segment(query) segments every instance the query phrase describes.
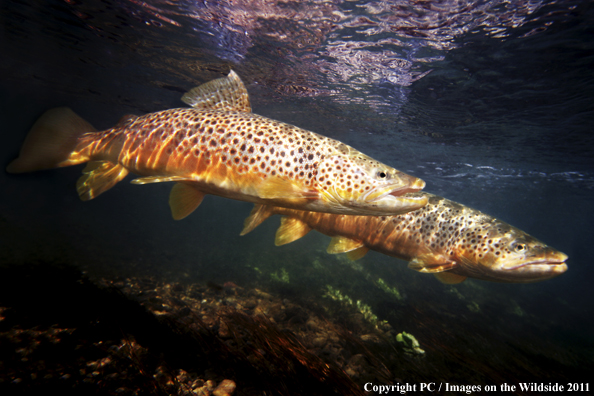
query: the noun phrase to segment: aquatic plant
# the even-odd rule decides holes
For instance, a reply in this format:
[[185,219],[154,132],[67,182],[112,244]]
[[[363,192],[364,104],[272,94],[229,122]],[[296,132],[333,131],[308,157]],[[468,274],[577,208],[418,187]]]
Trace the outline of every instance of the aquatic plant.
[[327,297],[332,299],[332,300],[346,303],[348,305],[353,305],[352,299],[349,297],[341,293],[340,290],[336,289],[329,285],[325,285],[327,290],[324,294],[323,297]]
[[480,312],[480,307],[478,303],[474,301],[468,304],[467,303],[467,307],[471,312],[475,312],[476,313]]
[[465,299],[464,295],[460,293],[460,292],[456,286],[451,286],[446,290],[449,292],[455,295],[458,299],[462,300],[466,300]]
[[403,348],[406,353],[421,355],[425,354],[424,350],[420,348],[420,345],[416,338],[411,334],[407,333],[403,331],[396,336],[396,341],[403,344]]
[[359,300],[357,300],[356,305],[356,306],[360,313],[362,313],[366,321],[367,321],[373,325],[377,328],[380,326],[389,323],[385,320],[381,320],[371,311],[371,307],[368,305],[364,304]]
[[511,305],[510,309],[513,314],[521,317],[525,315],[525,312],[515,300],[511,300]]
[[248,265],[248,268],[250,268],[254,270],[258,275],[262,275],[262,271],[261,269],[257,267],[253,267]]
[[279,276],[278,271],[275,272],[270,274],[272,280],[285,283],[289,283],[289,275],[285,268],[281,268]]
[[363,316],[366,321],[372,325],[377,328],[383,325],[389,323],[385,320],[380,320],[372,311],[370,306],[363,303],[360,299],[355,302],[348,296],[342,293],[340,290],[336,289],[329,285],[326,285],[327,290],[323,297],[327,297],[339,302],[343,304],[344,306],[356,308]]
[[315,258],[312,262],[312,266],[317,270],[324,270],[326,267],[323,265],[322,264],[319,258]]
[[366,279],[367,278],[371,275],[365,270],[365,269],[363,265],[363,261],[359,260],[353,260],[349,258],[346,254],[337,254],[339,255],[335,255],[335,257],[340,263],[349,267],[353,270],[359,272],[363,272]]
[[[460,300],[463,301],[467,301],[467,297],[464,296],[457,287],[458,286],[450,286],[447,290],[448,292],[453,294],[455,296]],[[477,301],[469,301],[466,305],[467,309],[468,309],[472,312],[477,313],[481,311],[480,306]],[[467,282],[470,284],[473,282]]]
[[402,301],[403,297],[402,296],[396,287],[390,287],[382,278],[378,278],[377,282],[376,280],[376,285],[382,290],[387,293],[393,295],[397,300]]

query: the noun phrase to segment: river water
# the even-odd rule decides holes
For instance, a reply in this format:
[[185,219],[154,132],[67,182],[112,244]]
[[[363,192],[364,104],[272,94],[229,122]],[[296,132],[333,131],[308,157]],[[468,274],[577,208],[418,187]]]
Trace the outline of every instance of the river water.
[[[589,1],[295,1],[51,0],[43,2],[5,0],[0,3],[0,90],[2,141],[0,151],[5,165],[17,155],[21,142],[35,119],[48,108],[68,105],[100,130],[110,127],[124,114],[140,114],[183,106],[180,96],[192,87],[236,70],[248,89],[254,112],[338,139],[387,164],[427,181],[425,191],[446,197],[502,219],[567,254],[569,270],[558,278],[535,284],[498,284],[469,280],[458,286],[442,285],[432,277],[407,270],[405,263],[373,252],[354,265],[324,253],[328,238],[314,234],[280,249],[273,245],[276,222],[270,221],[245,237],[238,236],[251,205],[210,196],[193,215],[177,223],[171,220],[167,203],[169,185],[134,186],[122,182],[97,200],[80,202],[74,186],[81,169],[77,167],[19,175],[1,174],[0,218],[2,229],[0,258],[7,265],[56,260],[77,266],[93,276],[144,276],[188,282],[230,282],[306,299],[321,298],[328,285],[369,305],[376,315],[397,330],[413,333],[427,353],[409,369],[393,370],[392,382],[422,378],[480,385],[542,380],[546,382],[589,381],[582,374],[593,368],[594,293],[589,280],[594,275],[589,250],[594,241],[594,8]],[[378,278],[399,290],[405,299],[396,301],[376,287]],[[472,367],[484,374],[466,375]]]

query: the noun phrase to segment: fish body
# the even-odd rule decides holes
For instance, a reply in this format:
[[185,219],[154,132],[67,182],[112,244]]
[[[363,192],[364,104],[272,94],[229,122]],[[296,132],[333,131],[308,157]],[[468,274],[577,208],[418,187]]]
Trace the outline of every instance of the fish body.
[[54,109],[43,115],[30,132],[17,159],[7,166],[7,172],[16,173],[89,162],[77,184],[78,193],[83,200],[92,199],[110,188],[131,172],[140,176],[132,183],[176,182],[170,196],[170,204],[174,218],[179,219],[188,215],[199,205],[206,193],[235,199],[296,209],[343,214],[374,215],[403,213],[426,205],[426,198],[402,195],[424,188],[425,183],[369,157],[343,143],[294,126],[251,113],[251,108],[245,87],[237,75],[232,72],[226,77],[211,81],[188,92],[182,98],[191,108],[171,109],[139,116],[125,116],[112,128],[99,132],[67,108]]
[[565,261],[567,256],[515,227],[479,211],[441,197],[426,193],[415,193],[428,199],[427,205],[418,210],[395,216],[354,216],[307,212],[268,206],[256,206],[246,221],[242,235],[250,231],[271,215],[278,214],[283,216],[276,237],[276,244],[281,245],[299,239],[312,229],[333,237],[327,252],[334,253],[347,253],[353,259],[361,258],[369,249],[410,262],[409,268],[426,273],[433,273],[444,283],[459,283],[468,277],[489,281],[519,283],[528,283],[552,278],[568,270]]

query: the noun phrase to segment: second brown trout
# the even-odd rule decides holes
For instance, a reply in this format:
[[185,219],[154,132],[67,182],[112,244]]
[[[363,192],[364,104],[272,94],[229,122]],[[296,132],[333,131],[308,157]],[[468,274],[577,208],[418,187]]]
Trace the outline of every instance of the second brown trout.
[[444,198],[426,193],[415,193],[428,199],[428,204],[419,210],[396,216],[358,216],[338,215],[292,210],[278,207],[257,205],[246,220],[242,236],[250,231],[271,215],[276,214],[282,215],[281,225],[276,234],[276,246],[292,242],[304,236],[312,229],[333,237],[328,249],[328,253],[347,253],[351,259],[357,259],[365,255],[370,249],[391,256],[409,261],[408,267],[419,272],[434,274],[443,283],[459,283],[468,277],[497,282],[524,283],[540,281],[560,275],[568,269],[565,263],[567,256],[515,227],[481,212]]

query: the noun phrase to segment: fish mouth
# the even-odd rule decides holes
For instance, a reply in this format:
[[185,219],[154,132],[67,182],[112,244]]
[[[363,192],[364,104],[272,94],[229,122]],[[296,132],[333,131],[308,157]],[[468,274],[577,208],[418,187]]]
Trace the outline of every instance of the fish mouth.
[[423,208],[428,202],[428,195],[417,192],[425,186],[425,181],[418,179],[413,184],[406,186],[400,185],[375,189],[367,193],[360,202],[354,205],[358,210],[358,213],[364,212],[369,215],[399,215]]
[[516,283],[530,283],[542,281],[556,277],[567,271],[568,267],[565,261],[568,257],[561,253],[562,256],[558,258],[551,258],[541,259],[523,262],[517,265],[499,268],[489,279],[494,281]]
[[[416,179],[414,183],[404,186],[400,185],[387,187],[383,189],[383,193],[378,194],[378,195],[368,200],[369,202],[373,202],[393,197],[396,198],[400,198],[406,194],[418,192],[424,188],[426,184],[422,179]],[[407,195],[406,198],[413,200],[426,200],[426,197],[422,196]],[[377,193],[377,190],[373,190],[367,194],[366,199],[370,197],[373,193]]]
[[417,192],[421,191],[426,185],[426,183],[421,179],[416,179],[416,181],[411,185],[394,189],[388,194],[397,197],[401,196],[405,194]]
[[553,259],[549,258],[536,260],[525,262],[515,266],[506,268],[506,270],[519,270],[517,269],[527,270],[531,272],[537,273],[539,272],[544,273],[546,272],[554,274],[560,274],[565,272],[569,268],[565,262],[569,257],[562,253],[562,256],[558,258]]

